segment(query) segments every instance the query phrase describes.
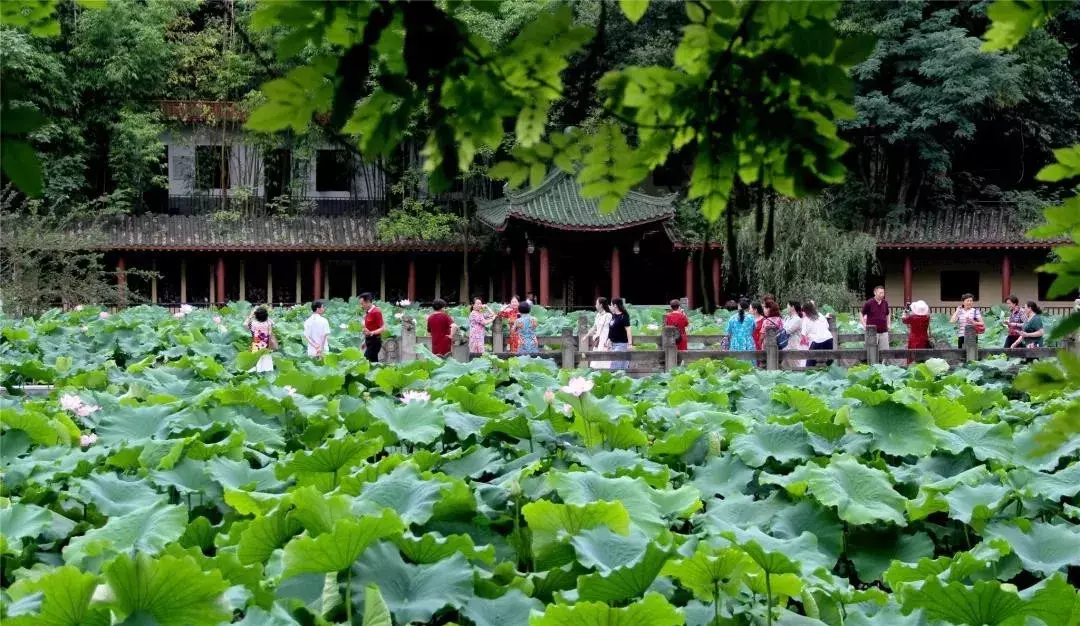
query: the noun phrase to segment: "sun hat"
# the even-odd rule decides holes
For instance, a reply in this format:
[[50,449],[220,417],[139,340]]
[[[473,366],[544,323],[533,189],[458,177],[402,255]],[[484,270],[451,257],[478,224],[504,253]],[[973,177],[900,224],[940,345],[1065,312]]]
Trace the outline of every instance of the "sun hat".
[[919,300],[911,303],[910,307],[913,314],[918,315],[929,315],[929,308],[925,301]]

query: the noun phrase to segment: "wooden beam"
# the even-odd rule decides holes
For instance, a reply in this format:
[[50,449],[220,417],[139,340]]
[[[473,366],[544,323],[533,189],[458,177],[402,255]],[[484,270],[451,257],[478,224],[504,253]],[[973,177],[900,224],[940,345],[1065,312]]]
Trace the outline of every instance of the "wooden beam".
[[323,291],[322,266],[321,259],[317,256],[314,260],[313,269],[313,300],[318,300],[323,298],[322,289]]
[[684,292],[688,309],[694,308],[694,301],[693,260],[693,253],[688,251],[684,269]]
[[407,289],[406,297],[410,302],[414,302],[416,298],[416,263],[414,258],[410,258],[408,264]]
[[225,263],[223,257],[219,256],[216,265],[216,280],[217,278],[216,293],[217,303],[222,304],[226,303]]
[[351,278],[350,289],[350,298],[355,298],[358,294],[358,270],[356,261],[352,260],[350,263]]
[[186,259],[180,259],[180,303],[187,303],[187,263]]
[[531,271],[531,255],[526,247],[524,254],[524,292],[523,297],[528,298],[529,294],[532,293],[533,289]]
[[539,268],[540,272],[539,277],[539,292],[538,296],[540,305],[546,307],[550,305],[550,288],[549,281],[550,277],[549,256],[549,252],[547,246],[541,246],[539,252]]
[[247,301],[246,286],[246,278],[245,263],[242,259],[238,264],[239,274],[239,301]]
[[117,273],[117,284],[119,292],[120,300],[121,305],[126,305],[127,298],[126,281],[126,265],[124,257],[120,256],[118,260],[116,269]]
[[152,275],[151,276],[151,302],[156,304],[158,301],[158,279],[156,259],[152,259],[151,266]]
[[1002,258],[1001,281],[1001,300],[1004,301],[1012,294],[1012,269],[1011,258],[1009,254],[1005,253]]
[[721,256],[714,251],[712,262],[712,277],[713,299],[713,309],[716,310],[721,308],[723,304],[721,300],[722,294],[722,271]]
[[610,298],[620,297],[621,289],[621,270],[620,253],[617,245],[612,247],[611,260],[611,291]]
[[295,284],[295,304],[302,304],[302,263],[299,259],[296,261]]
[[267,262],[267,276],[266,299],[267,303],[274,303],[273,290],[273,266],[272,262]]
[[913,297],[912,278],[913,272],[911,254],[906,254],[904,258],[903,273],[903,291],[905,304],[910,303]]

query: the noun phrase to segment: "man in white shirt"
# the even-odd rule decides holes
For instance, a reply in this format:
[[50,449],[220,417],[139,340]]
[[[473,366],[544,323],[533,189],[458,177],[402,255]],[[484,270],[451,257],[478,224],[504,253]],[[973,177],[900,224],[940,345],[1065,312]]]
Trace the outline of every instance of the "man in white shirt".
[[304,335],[307,346],[307,352],[308,356],[321,360],[328,350],[328,339],[330,332],[329,324],[324,315],[325,305],[323,301],[317,300],[312,303],[313,314],[304,322]]

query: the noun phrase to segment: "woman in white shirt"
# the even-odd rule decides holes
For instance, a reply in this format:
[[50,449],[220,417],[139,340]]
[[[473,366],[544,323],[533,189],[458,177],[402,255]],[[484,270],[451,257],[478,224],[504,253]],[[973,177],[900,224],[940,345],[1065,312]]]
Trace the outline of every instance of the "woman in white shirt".
[[[819,314],[813,301],[808,301],[803,306],[803,331],[809,342],[809,350],[832,350],[834,346],[834,338],[829,328],[829,322],[827,317]],[[813,367],[817,364],[817,360],[807,359],[806,367]],[[832,361],[828,359],[827,364],[831,365]]]
[[[783,327],[787,332],[790,338],[783,350],[806,350],[809,343],[805,341],[805,335],[803,330],[804,322],[802,307],[798,301],[789,301],[783,323]],[[805,367],[807,360],[797,360],[793,364],[800,368]]]
[[[598,297],[595,304],[596,312],[593,326],[586,335],[586,340],[592,351],[610,351],[610,343],[608,336],[612,315],[607,299],[603,297]],[[610,369],[610,361],[590,361],[590,367],[594,369]]]

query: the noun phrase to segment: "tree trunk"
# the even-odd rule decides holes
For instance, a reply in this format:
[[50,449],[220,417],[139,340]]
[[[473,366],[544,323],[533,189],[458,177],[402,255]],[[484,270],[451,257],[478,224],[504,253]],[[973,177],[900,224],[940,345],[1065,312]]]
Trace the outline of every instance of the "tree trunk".
[[904,159],[899,182],[896,203],[902,206],[904,205],[910,186],[910,172],[911,158],[910,151],[905,151]]

